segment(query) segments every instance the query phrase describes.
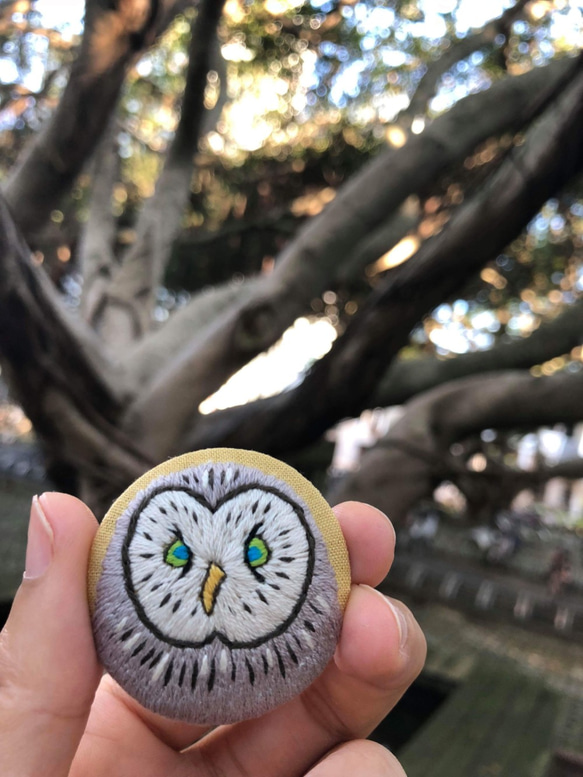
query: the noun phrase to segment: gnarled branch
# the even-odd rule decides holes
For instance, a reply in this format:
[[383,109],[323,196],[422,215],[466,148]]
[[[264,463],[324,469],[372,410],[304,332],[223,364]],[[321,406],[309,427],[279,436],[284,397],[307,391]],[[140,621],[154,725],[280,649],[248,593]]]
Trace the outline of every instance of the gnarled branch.
[[[215,322],[204,338],[191,341],[138,398],[128,411],[127,425],[152,455],[164,456],[174,449],[176,439],[195,413],[199,403],[223,383],[235,370],[274,343],[282,333],[307,307],[311,299],[325,289],[353,249],[411,194],[452,164],[459,161],[480,142],[494,134],[530,122],[545,103],[575,71],[575,63],[563,61],[496,84],[490,90],[461,100],[451,111],[438,119],[422,135],[413,137],[402,149],[386,151],[366,165],[340,192],[319,217],[313,218],[284,251],[272,273],[257,286],[255,299],[239,305]],[[170,394],[173,398],[172,407],[167,406],[163,399]],[[537,98],[533,104],[532,90],[536,90]]]
[[578,139],[583,128],[583,75],[580,58],[571,76],[571,82],[541,120],[527,134],[525,143],[508,157],[483,189],[461,206],[440,234],[426,241],[414,257],[393,271],[369,298],[330,352],[315,365],[299,387],[278,397],[271,405],[270,412],[251,416],[245,413],[231,413],[229,421],[188,437],[187,445],[201,447],[221,443],[265,450],[277,454],[312,442],[342,417],[358,415],[368,403],[381,376],[406,341],[413,326],[436,305],[453,293],[459,293],[472,275],[497,254],[528,222],[544,202],[566,184],[583,165],[583,149]]
[[[515,370],[526,369],[566,353],[583,342],[583,298],[567,308],[553,320],[543,324],[529,336],[509,343],[501,343],[488,350],[458,355],[454,358],[440,359],[433,357],[425,357],[414,359],[396,359],[386,372],[367,404],[368,407],[386,407],[403,404],[420,394],[448,382],[476,375],[505,370]],[[219,440],[226,439],[240,423],[245,423],[256,417],[272,417],[282,399],[276,396],[199,418],[195,429],[184,437],[186,447],[195,447],[198,440]]]

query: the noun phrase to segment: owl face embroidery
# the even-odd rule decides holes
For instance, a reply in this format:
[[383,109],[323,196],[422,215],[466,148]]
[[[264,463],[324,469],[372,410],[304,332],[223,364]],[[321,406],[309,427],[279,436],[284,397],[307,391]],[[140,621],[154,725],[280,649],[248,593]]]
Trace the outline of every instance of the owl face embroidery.
[[180,647],[199,647],[217,640],[232,648],[257,646],[283,632],[297,614],[311,581],[314,563],[314,540],[301,508],[276,489],[251,483],[228,493],[213,506],[199,493],[191,489],[164,488],[146,499],[134,512],[123,548],[126,587],[141,620],[160,639]]
[[[153,471],[118,500],[99,531],[109,534],[102,549],[94,553],[96,574],[92,617],[96,645],[103,665],[125,690],[154,712],[191,722],[214,725],[254,717],[292,698],[313,681],[333,656],[349,586],[348,558],[341,534],[329,507],[315,489],[289,467],[260,454],[250,454],[250,464],[242,463],[239,450],[236,462],[225,461],[226,454],[218,448],[216,460],[200,460],[213,450],[178,458]],[[294,488],[285,476],[289,474],[298,485]],[[343,565],[341,578],[336,568]]]

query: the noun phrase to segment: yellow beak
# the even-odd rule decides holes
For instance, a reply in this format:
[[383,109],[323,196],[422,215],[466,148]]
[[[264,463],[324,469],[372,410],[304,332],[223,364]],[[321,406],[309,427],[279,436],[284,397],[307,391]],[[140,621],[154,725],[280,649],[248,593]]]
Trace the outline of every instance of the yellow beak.
[[208,569],[202,588],[201,597],[204,609],[207,615],[211,614],[214,608],[218,592],[221,584],[226,574],[217,564],[211,563]]

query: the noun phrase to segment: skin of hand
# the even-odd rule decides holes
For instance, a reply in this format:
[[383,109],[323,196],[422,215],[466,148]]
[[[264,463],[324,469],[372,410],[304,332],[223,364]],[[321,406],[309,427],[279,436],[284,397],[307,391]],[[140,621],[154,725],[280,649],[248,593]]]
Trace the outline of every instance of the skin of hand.
[[29,528],[25,575],[4,630],[0,634],[0,772],[7,777],[253,777],[403,777],[404,773],[394,756],[379,745],[364,739],[392,708],[423,667],[426,649],[424,637],[408,608],[372,589],[386,576],[393,558],[395,533],[388,519],[376,509],[359,503],[345,503],[335,508],[349,548],[353,585],[336,654],[322,675],[300,696],[260,718],[213,729],[167,720],[142,708],[108,676],[103,676],[94,648],[86,595],[87,562],[97,523],[87,506],[72,496],[48,492],[33,500]]

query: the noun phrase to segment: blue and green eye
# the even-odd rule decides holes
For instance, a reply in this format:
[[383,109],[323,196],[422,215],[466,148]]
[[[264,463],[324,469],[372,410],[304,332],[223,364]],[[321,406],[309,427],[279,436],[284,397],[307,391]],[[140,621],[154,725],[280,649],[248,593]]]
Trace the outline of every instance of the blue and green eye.
[[247,543],[246,552],[247,561],[252,568],[263,566],[267,561],[269,557],[269,551],[268,547],[262,538],[256,536]]
[[170,565],[176,568],[184,567],[190,562],[191,556],[191,552],[187,545],[182,540],[177,540],[167,549],[165,557],[165,562]]

